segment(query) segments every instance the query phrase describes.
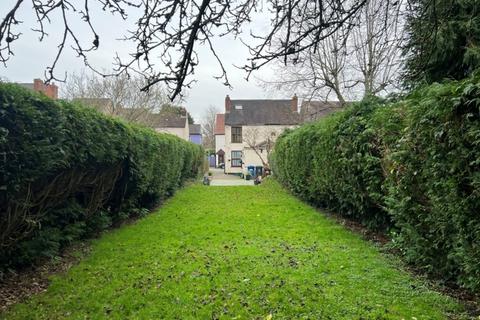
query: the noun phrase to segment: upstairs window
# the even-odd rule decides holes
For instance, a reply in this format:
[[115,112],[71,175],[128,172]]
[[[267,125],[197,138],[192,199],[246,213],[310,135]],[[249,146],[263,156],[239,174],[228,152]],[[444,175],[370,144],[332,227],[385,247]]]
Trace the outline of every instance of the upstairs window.
[[231,132],[231,142],[234,143],[242,143],[242,127],[232,127]]

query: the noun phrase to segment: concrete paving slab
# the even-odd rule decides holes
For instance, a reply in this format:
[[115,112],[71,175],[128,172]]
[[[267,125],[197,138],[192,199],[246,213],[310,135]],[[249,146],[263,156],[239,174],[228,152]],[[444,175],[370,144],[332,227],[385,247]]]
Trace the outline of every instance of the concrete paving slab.
[[238,178],[237,180],[230,180],[214,179],[210,182],[210,186],[254,186],[254,181],[252,180],[246,180]]
[[210,184],[212,186],[237,186],[254,185],[254,181],[252,180],[248,180],[242,179],[238,176],[237,175],[225,174],[222,169],[214,168],[210,168],[210,170],[209,170],[212,174],[212,176],[210,176],[211,181]]

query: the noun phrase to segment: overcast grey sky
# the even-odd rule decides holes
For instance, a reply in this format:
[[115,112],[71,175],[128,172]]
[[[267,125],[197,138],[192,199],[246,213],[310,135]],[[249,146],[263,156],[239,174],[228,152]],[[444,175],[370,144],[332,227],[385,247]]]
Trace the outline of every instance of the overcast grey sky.
[[[214,43],[228,73],[229,80],[234,89],[230,90],[212,76],[220,75],[220,70],[215,59],[204,46],[198,48],[200,63],[195,72],[195,78],[196,82],[190,90],[185,91],[186,97],[184,104],[196,120],[200,120],[204,111],[209,105],[213,105],[223,110],[224,99],[226,94],[236,99],[257,98],[288,98],[291,93],[274,93],[264,92],[255,79],[251,78],[248,82],[244,79],[246,75],[244,71],[237,69],[233,65],[243,65],[247,62],[248,52],[239,39],[227,38],[215,38]],[[0,76],[4,77],[13,82],[30,82],[35,78],[43,78],[46,67],[52,63],[59,43],[63,29],[60,19],[54,19],[45,31],[50,35],[41,42],[38,41],[39,35],[30,29],[35,26],[35,20],[30,3],[26,1],[20,11],[19,19],[24,22],[17,28],[22,34],[20,39],[14,42],[13,48],[15,56],[7,63],[7,67],[0,67]],[[128,21],[123,21],[120,17],[112,15],[97,9],[93,14],[92,21],[100,37],[100,48],[89,56],[90,63],[97,68],[110,70],[116,52],[121,56],[126,56],[130,51],[132,44],[115,40],[122,37],[128,29],[133,29],[133,25],[137,12],[131,11]],[[57,76],[63,77],[64,73],[79,72],[83,67],[83,61],[75,56],[75,52],[70,49],[65,51],[56,71]],[[249,40],[248,36],[249,30],[259,31],[266,27],[268,20],[264,13],[258,13],[255,17],[255,23],[246,28],[243,37],[245,41]],[[73,20],[72,26],[86,36],[80,39],[89,45],[93,39],[85,28],[85,24],[78,20]],[[0,18],[2,19],[16,0],[0,0]],[[272,72],[271,67],[267,66],[253,75],[267,80]]]

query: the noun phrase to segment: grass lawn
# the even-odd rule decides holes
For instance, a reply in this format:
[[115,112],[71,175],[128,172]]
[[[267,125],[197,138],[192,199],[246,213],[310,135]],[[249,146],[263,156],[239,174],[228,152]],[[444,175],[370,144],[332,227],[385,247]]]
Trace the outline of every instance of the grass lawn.
[[208,187],[193,185],[180,191],[156,212],[131,225],[109,232],[93,243],[92,253],[66,274],[53,277],[48,291],[10,309],[3,317],[11,319],[213,319],[444,319],[461,312],[462,308],[452,299],[431,291],[419,280],[400,270],[398,260],[380,253],[378,248],[325,217],[287,193],[274,180],[258,187]]

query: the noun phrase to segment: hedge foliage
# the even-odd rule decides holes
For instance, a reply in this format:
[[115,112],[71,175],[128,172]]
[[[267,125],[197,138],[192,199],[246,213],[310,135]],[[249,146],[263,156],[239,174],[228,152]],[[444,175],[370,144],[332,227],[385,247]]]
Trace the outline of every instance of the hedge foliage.
[[163,199],[171,195],[185,180],[198,174],[203,162],[203,152],[202,148],[171,135],[157,133],[150,129],[132,125],[103,115],[90,108],[62,101],[55,101],[12,84],[0,84],[0,268],[30,265],[39,258],[56,256],[61,248],[75,240],[89,237],[128,218],[144,214]]
[[472,290],[480,290],[480,80],[478,76],[464,81],[432,85],[417,90],[401,101],[388,102],[377,99],[368,99],[330,117],[285,133],[279,137],[271,160],[274,173],[285,186],[304,199],[316,205],[334,210],[347,217],[361,222],[370,227],[392,231],[393,243],[399,248],[409,262],[433,274]]

